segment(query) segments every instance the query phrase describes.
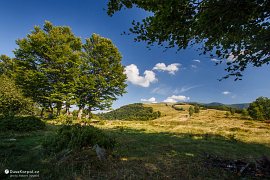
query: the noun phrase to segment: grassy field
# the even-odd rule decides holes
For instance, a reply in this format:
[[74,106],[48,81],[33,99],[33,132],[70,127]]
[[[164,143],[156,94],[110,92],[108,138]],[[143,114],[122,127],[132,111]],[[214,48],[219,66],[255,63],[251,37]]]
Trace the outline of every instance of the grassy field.
[[[225,118],[225,112],[216,110],[202,110],[190,118],[186,116],[188,113],[186,106],[184,111],[178,111],[173,109],[171,105],[161,104],[145,105],[150,106],[161,112],[161,117],[157,119],[149,121],[122,121],[118,120],[110,121],[102,121],[93,125],[102,129],[116,139],[117,144],[109,159],[105,162],[99,162],[91,149],[84,149],[79,152],[73,152],[71,155],[64,157],[57,155],[48,157],[44,155],[41,145],[42,139],[54,131],[59,127],[49,124],[46,130],[33,133],[17,134],[12,133],[8,134],[0,134],[0,169],[30,169],[39,170],[41,179],[142,179],[238,179],[239,177],[234,173],[218,168],[207,166],[205,162],[205,154],[216,155],[225,159],[243,159],[251,162],[263,155],[270,156],[270,126],[264,123],[240,119],[240,115],[235,114],[233,117]],[[1,172],[0,179],[8,177]]]

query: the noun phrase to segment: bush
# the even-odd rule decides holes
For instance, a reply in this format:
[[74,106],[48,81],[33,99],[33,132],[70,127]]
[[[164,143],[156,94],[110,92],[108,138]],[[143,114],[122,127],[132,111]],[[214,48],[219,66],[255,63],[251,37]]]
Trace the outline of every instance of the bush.
[[73,118],[73,116],[69,116],[65,114],[63,114],[65,115],[61,114],[54,120],[58,123],[63,124],[72,124]]
[[199,113],[200,111],[200,107],[196,104],[194,107],[194,111],[195,113]]
[[63,126],[59,129],[58,130],[54,136],[50,136],[46,138],[42,144],[44,148],[47,153],[56,153],[61,151],[65,149],[72,149],[76,150],[80,149],[84,147],[91,147],[97,144],[102,147],[106,149],[113,149],[115,145],[115,140],[109,137],[105,134],[99,129],[92,126],[81,126],[78,124],[74,125],[65,125]]
[[249,114],[247,110],[245,109],[243,109],[241,113],[241,118],[244,119],[248,119]]
[[20,89],[16,86],[14,81],[6,76],[5,75],[1,75],[0,78],[0,114],[2,114],[7,117],[8,116],[13,116],[22,112],[26,113],[31,111],[33,108],[33,102],[28,98],[24,97]]
[[38,118],[33,116],[29,116],[21,117],[23,116],[16,117],[18,116],[12,117],[7,117],[1,116],[0,119],[0,131],[4,132],[7,131],[11,131],[26,132],[38,130],[41,130],[45,128],[45,123]]
[[191,117],[194,113],[194,109],[193,106],[190,106],[189,109],[189,114]]
[[266,120],[270,119],[270,99],[269,99],[265,97],[259,97],[253,102],[252,102],[248,108],[248,112],[251,117],[256,120]]

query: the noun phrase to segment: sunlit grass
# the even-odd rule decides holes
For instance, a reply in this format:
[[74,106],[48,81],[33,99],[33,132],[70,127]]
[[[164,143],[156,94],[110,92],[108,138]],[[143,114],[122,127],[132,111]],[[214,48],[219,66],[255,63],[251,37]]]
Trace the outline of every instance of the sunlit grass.
[[[42,152],[41,142],[45,136],[53,133],[57,128],[54,121],[47,125],[46,130],[32,133],[0,134],[1,168],[30,168],[39,169],[43,177],[62,179],[174,179],[230,179],[237,178],[237,175],[222,169],[205,166],[205,154],[216,155],[225,159],[243,159],[246,161],[253,161],[257,158],[263,155],[270,156],[270,126],[262,122],[241,119],[239,114],[226,118],[224,111],[212,110],[201,110],[199,114],[194,114],[194,116],[187,118],[188,111],[186,106],[185,111],[178,111],[172,108],[170,104],[151,104],[155,111],[160,111],[162,116],[158,119],[147,121],[124,121],[116,120],[95,122],[93,125],[104,130],[108,134],[116,139],[117,144],[109,159],[105,162],[98,161],[91,149],[84,149],[79,152],[75,152],[69,157],[60,161],[56,158],[52,157],[46,157]],[[15,138],[17,141],[7,141],[11,138]]]

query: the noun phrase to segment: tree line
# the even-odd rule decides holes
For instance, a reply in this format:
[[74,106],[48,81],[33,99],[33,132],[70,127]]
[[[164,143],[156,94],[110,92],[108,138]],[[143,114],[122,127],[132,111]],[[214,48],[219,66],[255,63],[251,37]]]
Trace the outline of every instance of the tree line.
[[135,104],[131,104],[123,106],[117,109],[110,112],[99,114],[98,115],[100,118],[110,120],[150,120],[155,119],[161,116],[161,115],[160,111],[155,112],[152,107],[146,107],[141,103],[133,103]]
[[[125,83],[126,77],[124,74],[124,68],[121,63],[122,56],[111,40],[95,34],[83,41],[72,32],[71,28],[66,26],[55,26],[50,22],[46,21],[43,27],[35,26],[33,30],[25,37],[16,41],[18,47],[13,51],[15,57],[11,58],[5,55],[1,55],[0,60],[0,74],[2,79],[0,88],[1,108],[5,111],[3,107],[6,105],[10,114],[18,113],[19,109],[24,107],[23,103],[19,102],[20,107],[17,106],[13,109],[7,105],[13,106],[17,102],[9,100],[11,96],[21,101],[23,95],[27,99],[32,101],[40,110],[40,116],[43,116],[45,111],[49,111],[53,115],[58,116],[63,108],[68,115],[71,105],[76,105],[79,109],[78,117],[80,120],[83,110],[87,110],[89,114],[94,110],[103,110],[109,108],[114,100],[125,93]],[[5,99],[10,102],[1,102]]]

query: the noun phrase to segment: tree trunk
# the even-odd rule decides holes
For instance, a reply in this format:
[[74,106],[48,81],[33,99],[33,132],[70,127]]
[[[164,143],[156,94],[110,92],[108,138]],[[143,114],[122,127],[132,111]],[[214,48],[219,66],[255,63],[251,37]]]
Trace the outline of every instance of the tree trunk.
[[40,115],[41,118],[43,118],[44,114],[44,108],[42,108]]
[[62,107],[62,103],[57,103],[57,112],[56,116],[59,116],[61,112]]
[[77,118],[77,120],[81,120],[83,111],[83,107],[79,107]]
[[88,119],[92,119],[93,115],[92,117],[91,109],[93,108],[89,107],[88,110],[88,116],[87,114],[88,118]]
[[49,105],[50,113],[48,117],[50,119],[52,119],[54,114],[54,110],[51,104]]
[[68,103],[66,106],[66,115],[69,115],[70,114],[69,110],[70,106]]

